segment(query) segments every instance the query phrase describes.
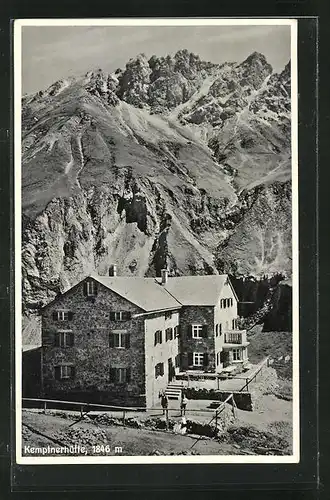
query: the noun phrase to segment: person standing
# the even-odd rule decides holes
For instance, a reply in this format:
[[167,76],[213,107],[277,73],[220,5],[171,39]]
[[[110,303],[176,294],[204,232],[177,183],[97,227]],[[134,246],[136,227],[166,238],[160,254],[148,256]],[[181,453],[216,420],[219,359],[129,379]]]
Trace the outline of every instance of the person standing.
[[188,401],[184,393],[182,393],[181,402],[180,409],[181,407],[181,416],[185,416],[186,412],[187,403]]
[[161,399],[161,403],[163,410],[163,414],[164,416],[166,409],[167,411],[168,405],[168,399],[166,393],[164,393],[166,392],[162,393]]

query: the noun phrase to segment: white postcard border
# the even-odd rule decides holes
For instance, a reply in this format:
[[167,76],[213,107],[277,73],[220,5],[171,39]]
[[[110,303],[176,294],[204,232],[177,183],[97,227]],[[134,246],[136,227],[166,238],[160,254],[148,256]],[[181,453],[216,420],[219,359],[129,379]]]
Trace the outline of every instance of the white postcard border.
[[[15,415],[16,463],[24,465],[97,464],[163,464],[214,463],[253,464],[259,463],[276,464],[299,463],[300,459],[299,359],[299,239],[298,222],[299,216],[298,193],[298,89],[297,56],[297,19],[289,18],[152,18],[141,18],[111,19],[18,19],[14,21],[14,177],[15,267]],[[293,451],[292,455],[284,456],[201,455],[197,456],[112,456],[30,457],[22,456],[22,342],[21,237],[21,138],[22,28],[28,26],[221,26],[247,26],[286,25],[291,27],[291,136],[292,170],[292,284],[293,353]]]

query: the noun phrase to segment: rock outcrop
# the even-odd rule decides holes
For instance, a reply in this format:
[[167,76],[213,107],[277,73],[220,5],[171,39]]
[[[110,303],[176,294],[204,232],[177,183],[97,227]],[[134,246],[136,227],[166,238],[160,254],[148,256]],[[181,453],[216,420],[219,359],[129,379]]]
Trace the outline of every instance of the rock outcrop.
[[22,113],[23,153],[22,185],[23,191],[23,300],[25,313],[29,315],[91,271],[106,274],[110,263],[117,263],[120,273],[127,275],[157,275],[167,263],[175,274],[230,272],[238,276],[282,273],[290,277],[291,268],[290,64],[279,74],[273,73],[264,56],[255,52],[242,63],[211,64],[183,49],[173,56],[146,58],[143,54],[128,62],[125,69],[108,75],[101,70],[88,73],[81,78],[62,80],[32,96],[24,96]]

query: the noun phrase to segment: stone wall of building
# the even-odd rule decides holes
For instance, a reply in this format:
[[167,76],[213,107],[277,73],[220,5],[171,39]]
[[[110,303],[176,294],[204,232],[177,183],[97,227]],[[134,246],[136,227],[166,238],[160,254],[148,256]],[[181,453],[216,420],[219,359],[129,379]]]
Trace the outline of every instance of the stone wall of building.
[[[168,361],[170,358],[175,373],[179,372],[179,366],[176,367],[176,360],[179,353],[179,339],[175,334],[174,328],[179,325],[179,311],[172,311],[171,317],[165,318],[165,314],[154,314],[146,316],[145,323],[145,349],[146,355],[145,359],[146,365],[146,395],[147,407],[150,408],[159,402],[159,392],[165,390],[170,380],[169,373],[169,365]],[[155,345],[155,332],[158,330],[162,331],[162,343]],[[163,374],[155,375],[155,368],[158,363],[162,363],[164,369]],[[166,340],[166,334],[165,332],[167,328],[173,328],[173,340]]]
[[[139,308],[120,296],[98,283],[98,292],[95,299],[87,298],[83,291],[83,282],[59,298],[44,309],[42,316],[42,337],[43,363],[42,370],[43,394],[48,397],[108,403],[109,404],[145,405],[145,376],[144,335],[144,319],[140,317],[126,321],[110,321],[110,311],[128,311],[134,314],[142,312]],[[110,348],[109,339],[109,333],[114,330],[126,331],[130,336],[130,348]],[[60,330],[71,330],[74,336],[74,345],[70,347],[55,347],[55,334]],[[126,383],[115,383],[110,381],[110,368],[130,368],[130,381]],[[55,377],[55,367],[62,364],[72,364],[75,370],[74,378],[58,380]],[[73,316],[71,321],[54,321],[53,316],[53,311],[62,310],[72,311]]]
[[[215,346],[214,323],[214,307],[210,306],[184,306],[180,311],[180,341],[181,363],[181,370],[194,369],[198,369],[213,372],[215,371]],[[202,338],[196,339],[192,338],[190,332],[192,324],[206,325],[207,329],[207,336]],[[196,352],[207,354],[207,364],[199,368],[192,365],[191,360],[192,354]]]

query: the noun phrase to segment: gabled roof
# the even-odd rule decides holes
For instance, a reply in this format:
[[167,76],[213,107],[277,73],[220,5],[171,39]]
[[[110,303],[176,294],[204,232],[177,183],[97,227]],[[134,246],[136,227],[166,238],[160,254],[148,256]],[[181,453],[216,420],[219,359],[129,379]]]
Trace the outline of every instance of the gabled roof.
[[211,275],[193,276],[173,277],[169,277],[166,284],[162,286],[183,305],[206,305],[213,306],[218,302],[222,289],[228,279],[230,285],[236,298],[237,297],[229,279],[228,275]]
[[[193,306],[214,306],[219,300],[223,287],[228,280],[235,297],[237,299],[235,291],[227,275],[213,275],[193,276],[171,277],[168,278],[166,285],[161,285],[161,278],[129,277],[118,276],[114,277],[93,274],[78,282],[68,290],[62,294],[62,297],[88,278],[92,278],[101,284],[137,306],[145,312],[149,312],[170,309],[179,309],[182,305]],[[45,309],[58,299],[54,300],[41,309]]]
[[91,277],[124,298],[133,303],[142,309],[147,312],[167,309],[180,308],[181,304],[161,285],[153,278],[133,277],[119,277],[121,276],[112,277],[93,275]]

